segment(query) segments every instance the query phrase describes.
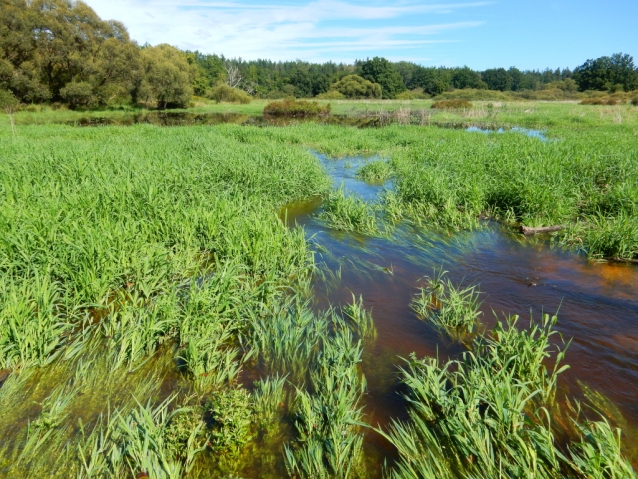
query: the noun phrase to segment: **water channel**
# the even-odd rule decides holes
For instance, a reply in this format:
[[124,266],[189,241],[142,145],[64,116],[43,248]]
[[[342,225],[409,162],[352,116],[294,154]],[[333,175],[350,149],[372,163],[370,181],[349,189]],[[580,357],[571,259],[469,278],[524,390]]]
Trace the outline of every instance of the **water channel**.
[[[363,371],[369,384],[364,406],[368,422],[374,426],[405,417],[405,404],[400,395],[397,367],[412,351],[418,356],[437,356],[444,360],[464,352],[464,347],[447,339],[429,324],[420,320],[410,307],[410,303],[425,275],[431,275],[436,267],[447,270],[451,279],[458,283],[479,285],[483,302],[481,322],[490,328],[505,314],[521,315],[520,325],[527,326],[530,316],[539,320],[543,313],[559,315],[558,329],[565,341],[572,339],[565,362],[572,367],[562,375],[557,395],[583,399],[582,384],[601,392],[618,407],[627,422],[623,435],[626,448],[634,451],[638,418],[638,269],[635,265],[589,261],[585,256],[551,247],[547,239],[527,238],[497,223],[486,221],[480,230],[453,234],[430,232],[407,225],[400,225],[389,238],[375,238],[331,230],[316,217],[321,210],[321,200],[317,200],[288,206],[282,214],[291,226],[301,225],[315,249],[317,262],[333,274],[334,281],[327,281],[318,275],[314,285],[318,310],[351,302],[352,294],[363,296],[365,308],[372,310],[379,338],[364,350]],[[356,178],[357,169],[371,158],[362,157],[333,159],[317,155],[338,188],[342,185],[350,193],[359,195],[368,201],[375,201],[384,188],[392,188],[392,184],[370,185]],[[375,432],[367,436],[368,456],[387,457],[393,453]]]

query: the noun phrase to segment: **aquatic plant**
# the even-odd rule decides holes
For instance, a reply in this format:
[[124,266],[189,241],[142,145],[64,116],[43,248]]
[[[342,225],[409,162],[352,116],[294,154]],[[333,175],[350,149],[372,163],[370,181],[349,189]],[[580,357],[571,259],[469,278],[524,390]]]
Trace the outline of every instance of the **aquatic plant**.
[[358,364],[361,360],[361,342],[355,343],[348,328],[339,327],[337,322],[335,334],[324,341],[323,348],[310,372],[310,379],[313,393],[298,388],[293,406],[293,418],[298,437],[294,443],[285,446],[285,456],[289,475],[303,478],[322,477],[337,477],[342,478],[363,477],[362,449],[363,435],[360,431],[362,424],[362,409],[359,404],[366,385],[358,369]]
[[374,207],[358,196],[354,194],[346,194],[344,187],[340,188],[330,192],[323,202],[323,210],[319,213],[318,217],[332,228],[337,230],[358,232],[363,234],[376,235],[380,233],[379,227],[377,221]]
[[349,324],[351,328],[364,343],[369,343],[374,341],[377,337],[377,332],[371,311],[366,310],[363,305],[363,296],[356,297],[352,292],[352,301],[342,308],[343,315]]
[[231,454],[237,454],[242,446],[250,439],[250,428],[252,417],[252,401],[249,391],[240,387],[235,388],[226,388],[213,392],[207,401],[205,408],[211,415],[214,422],[211,434],[211,441],[212,447],[218,450],[223,450]]
[[463,288],[454,285],[450,279],[444,276],[448,273],[440,269],[434,273],[433,277],[425,277],[427,285],[416,295],[411,305],[415,312],[423,319],[431,322],[442,329],[451,337],[461,339],[466,335],[472,332],[481,313],[480,310],[479,293],[474,285]]
[[372,161],[365,164],[361,167],[357,173],[357,177],[369,183],[382,183],[393,177],[393,171],[389,161],[378,160],[376,161]]
[[[442,364],[435,358],[416,359],[413,355],[402,370],[403,380],[409,390],[406,396],[410,406],[408,423],[394,422],[388,433],[381,431],[397,448],[401,457],[396,469],[392,471],[393,477],[456,477],[457,473],[465,477],[556,477],[559,473],[561,456],[555,446],[546,399],[555,391],[556,378],[565,368],[557,368],[564,350],[558,352],[556,366],[548,373],[541,361],[548,356],[548,340],[556,321],[546,318],[541,326],[529,335],[518,331],[514,320],[507,322],[507,328],[497,328],[490,337],[484,336],[478,339],[472,351],[464,353],[461,360],[452,360]],[[519,355],[518,348],[522,346],[525,352]]]

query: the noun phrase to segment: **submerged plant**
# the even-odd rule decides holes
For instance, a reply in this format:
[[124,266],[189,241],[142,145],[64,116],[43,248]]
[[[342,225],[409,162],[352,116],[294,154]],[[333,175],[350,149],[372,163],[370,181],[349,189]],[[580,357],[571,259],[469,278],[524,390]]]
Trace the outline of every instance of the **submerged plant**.
[[607,419],[603,418],[599,421],[588,421],[583,424],[575,423],[580,433],[580,440],[570,445],[570,454],[573,467],[579,476],[591,479],[633,479],[637,477],[629,461],[621,455],[621,429],[612,428]]
[[369,343],[374,341],[377,337],[377,332],[371,312],[365,309],[363,305],[363,297],[360,295],[358,299],[352,292],[352,302],[342,308],[343,315],[351,326],[351,328],[364,343]]
[[214,392],[207,401],[205,408],[210,414],[214,422],[210,441],[214,449],[226,451],[231,454],[237,454],[241,448],[250,438],[250,428],[252,420],[252,400],[249,392],[242,388],[228,388]]

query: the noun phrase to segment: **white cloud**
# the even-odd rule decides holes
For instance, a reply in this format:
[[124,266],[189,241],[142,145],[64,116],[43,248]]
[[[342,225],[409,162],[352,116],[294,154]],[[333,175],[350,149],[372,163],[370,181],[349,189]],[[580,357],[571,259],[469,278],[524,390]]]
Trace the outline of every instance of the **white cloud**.
[[[482,22],[474,21],[452,22],[438,22],[442,15],[489,4],[487,2],[426,4],[410,2],[395,2],[390,6],[372,2],[360,3],[342,0],[319,0],[291,5],[281,4],[250,4],[245,1],[165,0],[86,0],[102,18],[120,20],[127,26],[132,37],[141,43],[169,43],[185,49],[222,53],[228,57],[240,56],[247,59],[264,58],[280,60],[301,58],[312,61],[353,61],[352,52],[367,52],[371,56],[380,51],[391,52],[392,57],[399,57],[402,50],[416,48],[427,44],[455,41],[454,38],[431,38],[446,32],[479,26]],[[411,19],[410,26],[404,26],[406,19]],[[414,26],[416,17],[422,24]]]

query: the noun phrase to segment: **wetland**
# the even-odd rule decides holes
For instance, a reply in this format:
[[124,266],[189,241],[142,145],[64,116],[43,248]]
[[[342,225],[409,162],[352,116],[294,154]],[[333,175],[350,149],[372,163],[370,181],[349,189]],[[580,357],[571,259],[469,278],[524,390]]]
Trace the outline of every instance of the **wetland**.
[[[309,477],[473,478],[478,477],[634,478],[638,459],[638,125],[636,109],[537,105],[533,120],[520,106],[504,108],[499,119],[466,112],[407,115],[368,129],[356,122],[271,123],[244,113],[138,118],[128,124],[64,118],[65,124],[29,124],[18,117],[17,137],[1,124],[0,211],[0,474],[4,477]],[[558,226],[562,229],[534,236],[521,235],[520,228]],[[463,130],[475,125],[483,135]]]

